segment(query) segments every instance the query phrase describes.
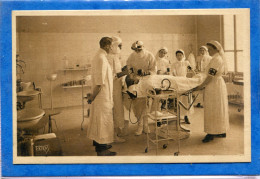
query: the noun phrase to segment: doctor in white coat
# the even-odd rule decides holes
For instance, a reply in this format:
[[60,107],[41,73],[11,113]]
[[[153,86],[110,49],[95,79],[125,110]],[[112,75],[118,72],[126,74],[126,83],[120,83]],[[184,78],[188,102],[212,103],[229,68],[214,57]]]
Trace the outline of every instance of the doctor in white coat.
[[107,144],[114,142],[113,141],[114,139],[113,109],[113,77],[111,68],[107,59],[107,54],[112,51],[111,46],[112,42],[112,38],[104,37],[99,41],[100,47],[92,62],[92,85],[93,89],[92,93],[88,98],[88,103],[92,103],[91,108],[90,117],[90,121],[87,130],[87,137],[93,140],[93,145],[95,146],[96,150],[98,156],[112,156],[116,155],[116,152],[112,152],[107,150],[113,146]]
[[108,54],[108,60],[112,69],[113,75],[113,97],[114,105],[113,109],[114,129],[114,142],[118,143],[123,142],[126,140],[118,136],[119,135],[124,132],[123,131],[124,128],[126,132],[128,125],[129,121],[125,120],[124,113],[124,109],[122,91],[123,82],[124,76],[129,74],[129,71],[127,67],[122,68],[122,67],[119,56],[121,51],[122,46],[122,42],[121,38],[113,36],[112,39],[112,49],[113,53]]

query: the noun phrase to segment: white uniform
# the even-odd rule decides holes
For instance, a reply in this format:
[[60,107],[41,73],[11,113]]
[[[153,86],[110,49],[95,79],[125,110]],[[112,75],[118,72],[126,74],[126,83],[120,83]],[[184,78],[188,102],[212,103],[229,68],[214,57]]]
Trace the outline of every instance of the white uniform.
[[210,62],[212,57],[211,57],[208,55],[200,55],[198,56],[196,62],[197,60],[197,69],[202,72],[204,72],[206,68]]
[[158,57],[156,59],[156,63],[157,71],[159,71],[160,69],[161,73],[161,74],[165,74],[167,72],[167,68],[171,67],[170,66],[169,60],[165,59],[167,58],[162,58]]
[[127,61],[127,65],[131,68],[133,68],[135,73],[137,73],[138,70],[141,69],[145,72],[150,72],[155,74],[156,72],[156,63],[154,55],[148,51],[144,49],[143,52],[138,53],[134,52],[130,55]]
[[87,133],[87,137],[94,140],[100,144],[107,144],[113,142],[114,133],[113,116],[112,107],[113,109],[113,94],[112,96],[113,88],[113,80],[112,71],[107,59],[107,53],[102,49],[100,49],[95,56],[92,62],[92,86],[101,85],[101,89],[93,102],[92,101],[90,116],[90,122],[88,126]]
[[[175,61],[177,62],[173,63],[172,68],[171,68],[176,76],[179,76],[186,77],[187,73],[187,69],[189,69],[186,67],[190,66],[190,65],[189,61],[181,60],[183,61]],[[184,105],[188,107],[189,104],[191,104],[192,97],[188,98],[187,96],[181,96],[180,100],[181,100]],[[180,112],[180,113],[182,116],[186,116],[193,113],[194,111],[193,105],[188,112],[187,110],[185,110],[182,106]]]
[[117,128],[123,128],[124,126],[124,108],[123,104],[122,87],[123,83],[122,79],[124,78],[118,78],[117,79],[116,74],[122,71],[122,66],[119,58],[118,55],[108,55],[108,60],[111,66],[114,78],[113,81],[113,98],[114,104],[113,111],[114,127]]
[[222,79],[222,74],[224,71],[224,62],[221,56],[218,53],[213,56],[211,61],[209,64],[206,69],[207,74],[213,76],[213,78],[211,82],[206,86],[204,96],[204,131],[209,134],[219,134],[226,133],[226,132],[229,127],[228,101],[227,96],[227,90],[226,85],[223,78]]

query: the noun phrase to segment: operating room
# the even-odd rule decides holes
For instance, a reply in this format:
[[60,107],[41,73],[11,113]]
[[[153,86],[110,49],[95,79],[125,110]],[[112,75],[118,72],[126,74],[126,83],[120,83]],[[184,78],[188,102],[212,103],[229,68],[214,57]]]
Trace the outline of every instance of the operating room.
[[[247,143],[245,138],[249,120],[245,117],[244,96],[244,78],[248,60],[249,61],[247,41],[247,17],[239,13],[233,13],[209,15],[144,15],[140,13],[136,15],[66,15],[22,15],[16,16],[15,51],[13,62],[16,69],[14,95],[17,117],[14,121],[17,132],[17,145],[15,150],[18,156],[153,156],[240,155],[244,155]],[[137,56],[144,51],[145,56],[149,53],[149,69],[137,64],[143,56]],[[166,61],[167,65],[158,64],[162,57]],[[141,92],[136,89],[143,85],[146,89]],[[177,75],[182,67],[185,72],[181,75]],[[206,59],[205,54],[208,58],[208,64],[203,64]],[[105,85],[111,86],[107,92]],[[111,50],[114,44],[117,49]],[[108,58],[118,59],[112,61]],[[103,62],[97,62],[102,58]]]

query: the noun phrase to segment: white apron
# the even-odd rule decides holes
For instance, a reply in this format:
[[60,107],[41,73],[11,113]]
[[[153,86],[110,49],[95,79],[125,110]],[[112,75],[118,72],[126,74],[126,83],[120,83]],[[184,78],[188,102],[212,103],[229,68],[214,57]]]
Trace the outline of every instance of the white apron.
[[206,86],[204,96],[204,131],[209,134],[219,134],[226,133],[226,132],[229,127],[228,101],[227,94],[227,90],[226,85],[223,78],[222,79],[222,74],[224,71],[224,64],[223,60],[219,54],[218,53],[213,56],[213,57],[211,61],[207,67],[206,71],[210,76],[209,71],[210,69],[212,73],[212,71],[216,70],[217,71],[215,75],[213,75],[213,78],[211,82]]
[[100,144],[107,144],[113,142],[114,133],[113,116],[113,110],[112,112],[113,104],[113,94],[112,96],[113,88],[113,77],[111,68],[107,60],[107,55],[104,50],[100,49],[97,54],[94,58],[92,62],[92,77],[93,89],[97,85],[101,85],[101,90],[94,100],[91,105],[90,111],[90,122],[87,129],[87,137],[94,140]]
[[[191,64],[187,61],[183,61],[185,60],[181,61],[178,61],[173,64],[172,68],[175,73],[176,76],[179,76],[186,77],[187,73],[187,67]],[[191,104],[192,100],[192,99],[191,95],[190,97],[186,96],[181,96],[180,99],[181,102],[187,107]],[[186,116],[194,113],[194,108],[193,106],[189,109],[191,110],[186,110],[182,107],[180,107],[180,115],[182,116]]]

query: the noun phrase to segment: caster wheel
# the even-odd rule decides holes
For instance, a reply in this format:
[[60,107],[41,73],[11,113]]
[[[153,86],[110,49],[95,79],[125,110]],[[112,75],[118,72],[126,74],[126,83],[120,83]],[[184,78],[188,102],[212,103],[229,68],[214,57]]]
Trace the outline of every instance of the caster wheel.
[[163,149],[166,149],[167,148],[167,144],[164,144],[163,147]]
[[174,155],[174,156],[178,156],[179,154],[179,152],[175,152]]
[[148,152],[148,148],[146,148],[145,151],[146,154]]

